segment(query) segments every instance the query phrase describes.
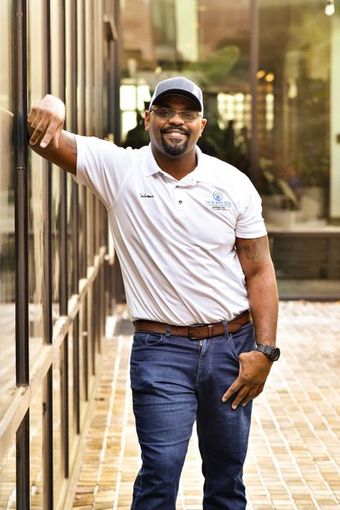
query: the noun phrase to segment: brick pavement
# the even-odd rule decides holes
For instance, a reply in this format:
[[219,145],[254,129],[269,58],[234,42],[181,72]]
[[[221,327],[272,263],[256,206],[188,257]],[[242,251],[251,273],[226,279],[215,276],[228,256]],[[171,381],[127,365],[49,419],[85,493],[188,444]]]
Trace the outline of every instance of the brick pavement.
[[[283,302],[280,306],[280,315],[278,341],[282,351],[282,357],[272,370],[264,392],[255,402],[249,452],[245,468],[245,478],[250,510],[340,510],[340,303]],[[139,452],[135,435],[128,377],[128,363],[131,340],[129,336],[118,335],[106,342],[103,371],[92,422],[89,432],[73,508],[84,510],[129,510],[131,488],[139,463]],[[202,481],[196,438],[192,438],[184,469],[178,499],[177,510],[201,510],[201,491]]]

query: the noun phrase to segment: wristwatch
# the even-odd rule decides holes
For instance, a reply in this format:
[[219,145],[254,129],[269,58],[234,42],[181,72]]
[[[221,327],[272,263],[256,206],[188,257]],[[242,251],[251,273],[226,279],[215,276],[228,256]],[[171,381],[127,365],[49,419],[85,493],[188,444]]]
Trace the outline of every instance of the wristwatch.
[[276,361],[279,359],[280,355],[280,349],[274,345],[256,344],[256,346],[254,350],[260,352],[264,354],[272,361]]

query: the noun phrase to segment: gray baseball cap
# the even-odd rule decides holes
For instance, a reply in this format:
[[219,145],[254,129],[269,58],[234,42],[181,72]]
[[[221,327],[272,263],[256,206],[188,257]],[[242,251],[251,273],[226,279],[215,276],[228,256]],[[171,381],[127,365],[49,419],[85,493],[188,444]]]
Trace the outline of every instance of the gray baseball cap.
[[197,107],[203,115],[203,95],[202,91],[195,83],[190,80],[186,78],[181,76],[170,78],[162,81],[158,83],[153,94],[150,102],[149,109],[155,104],[157,104],[158,100],[166,96],[171,95],[177,95],[184,96],[190,98]]

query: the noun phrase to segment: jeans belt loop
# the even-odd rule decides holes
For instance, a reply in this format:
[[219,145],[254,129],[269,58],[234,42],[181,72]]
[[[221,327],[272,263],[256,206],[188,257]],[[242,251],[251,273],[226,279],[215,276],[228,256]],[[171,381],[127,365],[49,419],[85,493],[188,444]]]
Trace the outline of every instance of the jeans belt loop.
[[165,336],[167,337],[171,336],[171,326],[169,324],[165,324]]
[[224,330],[224,335],[227,336],[228,334],[228,322],[227,320],[223,320],[222,322]]

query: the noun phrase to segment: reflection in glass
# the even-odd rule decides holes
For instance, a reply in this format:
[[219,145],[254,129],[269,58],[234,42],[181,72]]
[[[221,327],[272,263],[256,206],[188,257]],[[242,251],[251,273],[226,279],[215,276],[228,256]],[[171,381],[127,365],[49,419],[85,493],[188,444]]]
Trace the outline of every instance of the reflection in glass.
[[42,412],[42,386],[40,386],[31,403],[30,408],[30,472],[31,494],[31,508],[43,508],[43,474],[42,472],[43,456],[42,421],[43,417]]
[[[301,222],[322,226],[327,216],[330,158],[329,136],[330,132],[330,35],[337,27],[325,14],[318,0],[307,3],[285,1],[277,3],[259,0],[260,27],[259,44],[260,66],[257,75],[258,82],[257,127],[256,137],[260,159],[255,182],[264,198],[264,208],[269,225],[288,227]],[[251,144],[251,116],[249,36],[249,2],[244,0],[236,3],[202,0],[182,2],[161,0],[138,4],[133,0],[126,0],[123,10],[123,48],[124,80],[121,88],[123,135],[133,128],[132,123],[143,107],[135,102],[138,87],[148,85],[151,92],[158,80],[177,74],[184,74],[199,82],[204,90],[208,125],[199,143],[205,151],[226,160],[249,174],[249,148]],[[145,44],[140,48],[138,34],[142,30]]]
[[[30,364],[34,363],[44,337],[44,323],[43,319],[45,302],[44,295],[45,290],[44,279],[44,220],[45,216],[44,181],[47,169],[47,162],[31,150],[29,152],[29,308],[30,330]],[[29,37],[29,105],[33,104],[46,94],[46,78],[45,74],[46,48],[44,42],[44,32],[45,12],[42,4],[37,10],[36,2],[29,2],[28,7]]]
[[68,289],[69,297],[72,293],[73,286],[74,264],[73,250],[72,235],[72,226],[74,222],[72,215],[72,186],[73,180],[71,175],[67,173],[67,251],[68,259],[67,257],[68,281]]
[[0,508],[8,510],[16,510],[16,452],[15,443],[9,447],[4,457],[0,459]]
[[261,173],[262,181],[260,190],[262,195],[264,215],[272,236],[272,254],[278,271],[280,295],[287,298],[335,299],[339,297],[340,268],[338,255],[340,247],[339,234],[340,214],[339,147],[336,136],[339,131],[339,95],[340,29],[339,15],[328,18],[324,12],[325,2],[314,0],[307,3],[285,1],[270,5],[263,0],[259,0],[260,29],[259,34],[261,74],[258,78],[259,104],[271,106],[271,118],[264,119],[264,110],[258,109],[259,123],[263,128],[258,134]]
[[[340,187],[339,171],[340,157],[340,110],[338,98],[340,87],[340,18],[337,12],[331,16],[325,16],[325,3],[318,0],[295,2],[287,0],[277,1],[257,0],[259,29],[256,41],[249,1],[225,2],[218,0],[151,0],[147,2],[125,0],[122,11],[123,38],[122,129],[125,144],[137,147],[142,137],[137,124],[144,110],[136,101],[136,91],[141,85],[148,86],[151,93],[159,80],[182,74],[198,82],[204,90],[207,125],[199,144],[203,151],[233,164],[252,179],[263,199],[263,212],[272,242],[274,260],[280,280],[288,280],[292,292],[284,290],[285,297],[314,296],[339,297],[340,267],[339,263]],[[256,78],[251,76],[250,41],[252,45],[252,57],[258,54],[259,62]],[[295,292],[301,281],[306,284],[307,279],[310,283],[306,292]],[[253,90],[257,91],[255,103],[251,94]],[[324,292],[326,282],[332,290]],[[252,119],[257,132],[252,134]],[[256,119],[250,117],[256,111]],[[139,136],[132,139],[130,133]]]
[[55,494],[59,495],[61,492],[63,477],[62,454],[61,439],[62,435],[61,416],[61,369],[62,349],[59,350],[59,355],[55,360],[53,366],[53,472],[54,480],[53,485]]
[[288,228],[304,224],[304,228],[320,228],[326,224],[329,187],[330,155],[330,21],[324,14],[319,1],[308,2],[308,6],[297,3],[285,2],[271,6],[260,0],[260,61],[261,73],[258,77],[259,105],[264,105],[258,109],[259,123],[262,128],[258,134],[262,180],[261,190],[264,196],[264,212],[269,226]]
[[29,230],[30,234],[29,265],[29,306],[30,328],[30,358],[32,362],[38,352],[43,336],[43,245],[43,173],[46,169],[46,163],[36,154],[30,151],[29,158],[30,163],[29,182],[29,195],[30,199],[29,204]]
[[79,260],[79,277],[82,278],[86,277],[87,271],[87,256],[86,252],[87,238],[87,227],[86,223],[87,217],[87,198],[86,187],[79,185],[78,189],[79,211]]
[[[249,165],[248,148],[250,122],[249,53],[249,2],[245,0],[233,4],[216,0],[188,0],[152,1],[148,4],[127,0],[122,14],[123,30],[124,81],[121,88],[122,132],[126,145],[137,147],[148,142],[140,119],[156,83],[160,80],[177,74],[183,74],[196,81],[204,88],[205,98],[205,115],[209,120],[204,135],[199,142],[200,147],[207,153],[218,157],[236,165],[246,173]],[[138,44],[138,33],[143,31],[143,47]],[[137,100],[142,86],[144,104]]]
[[68,368],[69,368],[68,375],[69,409],[68,407],[69,417],[69,446],[70,458],[69,456],[71,470],[76,457],[78,441],[77,443],[77,418],[76,413],[77,405],[77,401],[75,397],[76,391],[75,380],[76,376],[74,368],[75,363],[74,359],[75,355],[74,341],[75,343],[74,328],[74,321],[71,327],[70,327],[68,339],[68,361],[69,359]]
[[53,322],[59,317],[59,296],[60,274],[60,252],[59,248],[60,208],[60,173],[60,169],[54,166],[52,168],[52,295],[53,309],[52,318]]
[[88,300],[84,299],[82,306],[79,312],[79,383],[80,405],[80,423],[82,424],[84,415],[86,408],[86,403],[88,392],[88,343],[87,320],[87,301]]

